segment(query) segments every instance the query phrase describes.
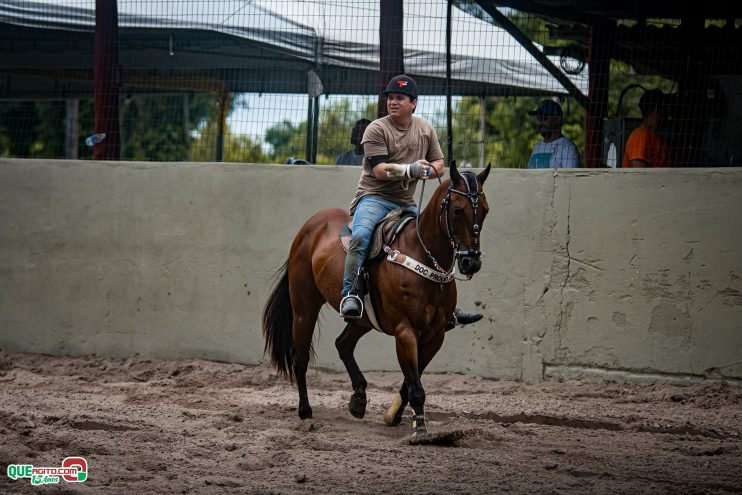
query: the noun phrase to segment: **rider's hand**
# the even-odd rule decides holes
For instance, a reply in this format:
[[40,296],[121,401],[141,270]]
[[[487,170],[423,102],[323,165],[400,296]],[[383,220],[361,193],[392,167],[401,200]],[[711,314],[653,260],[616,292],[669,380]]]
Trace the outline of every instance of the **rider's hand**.
[[430,174],[430,169],[431,167],[429,163],[423,160],[410,164],[409,168],[408,177],[412,178],[425,180],[429,178]]
[[429,178],[431,165],[426,160],[421,160],[411,164],[405,164],[387,163],[383,165],[384,169],[387,173],[387,177],[401,179],[425,179]]

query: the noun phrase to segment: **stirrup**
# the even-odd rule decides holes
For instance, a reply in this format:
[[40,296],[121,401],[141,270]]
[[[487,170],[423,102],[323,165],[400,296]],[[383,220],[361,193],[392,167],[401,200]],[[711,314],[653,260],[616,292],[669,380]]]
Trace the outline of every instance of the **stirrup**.
[[[340,306],[340,315],[346,320],[356,320],[361,318],[363,314],[364,306],[363,302],[361,298],[354,294],[348,294],[341,299]],[[355,307],[344,313],[343,314],[343,310],[345,303],[352,300],[356,300],[358,309],[357,308],[357,312]]]

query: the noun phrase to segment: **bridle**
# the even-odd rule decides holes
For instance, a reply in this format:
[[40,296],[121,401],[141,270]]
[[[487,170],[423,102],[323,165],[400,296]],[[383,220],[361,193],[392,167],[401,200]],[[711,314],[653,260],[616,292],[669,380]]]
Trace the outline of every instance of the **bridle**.
[[[416,222],[416,229],[418,238],[426,254],[431,260],[435,268],[441,272],[446,273],[451,273],[455,268],[457,260],[464,256],[479,258],[484,255],[479,249],[480,227],[477,223],[477,213],[480,197],[484,195],[484,191],[478,191],[476,187],[477,181],[476,176],[471,172],[462,172],[461,175],[467,187],[467,192],[454,189],[452,180],[446,194],[441,202],[440,215],[444,217],[446,229],[446,235],[453,252],[453,262],[450,271],[444,270],[426,246],[423,241],[419,231],[419,220],[420,212],[418,211]],[[460,243],[456,239],[450,228],[450,221],[449,221],[451,198],[452,193],[458,194],[467,198],[471,204],[473,209],[473,248],[470,250],[460,250]],[[467,176],[472,177],[476,189],[472,192]],[[422,185],[419,204],[421,205],[426,181],[422,181]],[[442,180],[435,167],[431,167],[436,174],[440,185]],[[467,275],[467,280],[471,279],[472,275]]]
[[[481,257],[483,253],[477,248],[479,247],[480,227],[477,223],[477,210],[479,206],[479,198],[484,195],[484,191],[479,192],[476,189],[473,193],[466,177],[464,181],[467,187],[467,193],[453,188],[453,183],[450,185],[446,195],[441,202],[441,216],[445,210],[445,218],[446,232],[449,242],[453,249],[456,257],[464,256]],[[471,204],[473,209],[473,249],[466,251],[460,250],[460,243],[456,241],[455,237],[450,230],[449,220],[451,197],[452,192],[461,195],[467,198]],[[476,185],[476,176],[471,172],[464,172],[460,174],[463,178],[466,174],[473,179]]]

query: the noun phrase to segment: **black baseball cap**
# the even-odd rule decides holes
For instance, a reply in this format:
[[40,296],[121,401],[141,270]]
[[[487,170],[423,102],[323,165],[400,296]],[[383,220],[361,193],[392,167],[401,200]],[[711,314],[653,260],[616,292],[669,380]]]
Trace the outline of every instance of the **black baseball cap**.
[[552,100],[543,100],[539,105],[536,110],[528,112],[528,115],[535,116],[541,116],[550,117],[559,116],[559,117],[563,116],[563,112],[561,106],[557,103]]
[[663,106],[666,101],[666,94],[661,90],[656,88],[644,92],[640,98],[638,105],[643,114],[647,113],[656,107]]
[[418,91],[416,81],[408,76],[403,74],[395,77],[390,80],[384,93],[386,96],[390,93],[399,93],[407,95],[415,101],[418,97]]

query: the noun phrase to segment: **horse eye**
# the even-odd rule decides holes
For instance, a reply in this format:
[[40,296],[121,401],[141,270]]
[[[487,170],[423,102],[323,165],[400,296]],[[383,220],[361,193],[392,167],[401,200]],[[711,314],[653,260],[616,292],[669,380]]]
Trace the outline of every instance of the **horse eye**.
[[455,208],[454,207],[453,212],[454,217],[459,217],[462,215],[463,209],[461,208]]

